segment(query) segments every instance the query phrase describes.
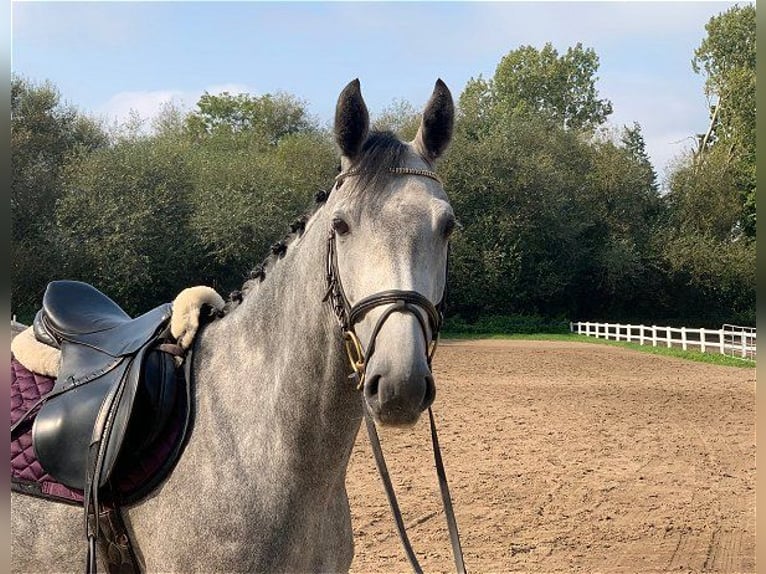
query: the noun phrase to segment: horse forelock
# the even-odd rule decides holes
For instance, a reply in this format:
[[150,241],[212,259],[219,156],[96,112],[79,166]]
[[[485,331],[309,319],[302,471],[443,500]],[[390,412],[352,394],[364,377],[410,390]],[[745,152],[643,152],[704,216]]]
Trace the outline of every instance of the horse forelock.
[[358,159],[354,162],[352,169],[357,175],[353,178],[355,184],[350,193],[355,194],[365,191],[372,193],[376,190],[383,189],[393,176],[392,168],[402,167],[408,150],[408,145],[401,141],[392,131],[372,131],[362,145]]

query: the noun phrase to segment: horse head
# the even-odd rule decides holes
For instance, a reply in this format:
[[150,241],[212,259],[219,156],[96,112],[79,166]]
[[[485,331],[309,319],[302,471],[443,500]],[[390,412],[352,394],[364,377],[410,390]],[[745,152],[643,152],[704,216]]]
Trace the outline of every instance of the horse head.
[[331,214],[328,268],[328,280],[334,308],[343,328],[347,350],[369,409],[378,423],[398,426],[414,424],[435,399],[435,386],[430,365],[442,319],[441,308],[445,295],[449,237],[455,226],[455,217],[440,179],[433,170],[435,161],[446,149],[451,139],[454,120],[454,107],[452,97],[446,85],[439,79],[423,113],[416,137],[410,142],[402,142],[390,132],[370,132],[368,112],[360,91],[359,80],[353,80],[340,94],[336,108],[334,134],[341,153],[341,170],[327,206]]

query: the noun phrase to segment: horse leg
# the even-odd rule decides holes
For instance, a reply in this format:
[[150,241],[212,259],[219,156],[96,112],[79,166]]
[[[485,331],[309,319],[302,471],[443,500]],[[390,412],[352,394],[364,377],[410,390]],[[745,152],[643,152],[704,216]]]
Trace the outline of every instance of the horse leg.
[[354,553],[352,528],[349,503],[346,490],[343,486],[336,495],[329,498],[328,505],[325,513],[318,513],[322,518],[322,526],[316,530],[319,536],[315,546],[316,550],[315,561],[311,571],[320,572],[349,572]]

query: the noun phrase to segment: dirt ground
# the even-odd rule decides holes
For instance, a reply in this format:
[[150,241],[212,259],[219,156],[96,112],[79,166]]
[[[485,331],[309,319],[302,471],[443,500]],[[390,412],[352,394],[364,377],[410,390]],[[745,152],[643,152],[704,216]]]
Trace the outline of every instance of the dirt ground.
[[[468,571],[473,572],[755,572],[755,370],[715,366],[595,344],[521,341],[443,342],[435,361],[437,396],[434,408]],[[381,439],[411,539],[425,572],[454,572],[428,434],[427,416],[412,430],[382,432]],[[362,426],[347,477],[355,540],[354,573],[409,571]]]

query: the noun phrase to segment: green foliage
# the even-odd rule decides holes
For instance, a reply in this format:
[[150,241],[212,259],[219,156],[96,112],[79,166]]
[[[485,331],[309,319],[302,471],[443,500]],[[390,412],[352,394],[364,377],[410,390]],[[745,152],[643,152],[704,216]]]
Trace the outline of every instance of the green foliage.
[[480,314],[529,312],[553,315],[583,316],[608,309],[616,313],[647,294],[640,285],[651,255],[645,250],[649,228],[660,206],[652,169],[633,150],[607,139],[592,141],[545,118],[509,116],[486,128],[486,135],[478,139],[460,122],[449,158],[440,168],[445,176],[453,205],[463,227],[453,240],[453,264],[451,270],[451,306],[468,317]]
[[285,233],[288,223],[307,207],[315,190],[330,186],[337,161],[332,142],[327,135],[312,132],[292,135],[282,138],[276,146],[264,149],[248,138],[213,138],[190,151],[195,186],[191,196],[192,207],[191,228],[199,240],[207,259],[203,270],[213,283],[226,290],[239,287],[250,269],[265,256],[270,245]]
[[[755,23],[754,6],[735,6],[710,20],[706,27],[708,34],[694,54],[693,70],[706,73],[705,93],[714,100],[709,131],[700,137],[700,147],[694,155],[680,160],[670,177],[662,221],[656,230],[658,262],[665,278],[666,300],[673,302],[677,314],[694,314],[697,309],[705,309],[705,318],[744,324],[755,324],[755,188]],[[674,289],[685,296],[670,296]]]
[[394,100],[391,105],[384,109],[375,119],[372,124],[372,128],[379,131],[391,131],[396,134],[404,141],[412,141],[415,137],[419,128],[421,119],[421,111],[416,109],[411,103],[405,100]]
[[514,315],[510,316],[496,315],[483,316],[473,322],[468,322],[459,315],[453,315],[448,318],[445,324],[445,336],[452,337],[461,335],[514,334],[569,333],[569,324],[568,320],[531,315]]
[[307,115],[304,103],[291,95],[282,93],[255,96],[247,94],[233,95],[225,92],[220,95],[203,94],[197,104],[198,110],[187,117],[187,127],[192,135],[199,137],[209,134],[234,134],[249,133],[267,144],[276,144],[282,137],[296,133],[316,130],[316,122]]
[[[679,285],[686,296],[680,300],[681,312],[693,315],[696,307],[706,309],[708,315],[718,315],[722,322],[736,322],[749,325],[755,325],[755,291],[756,283],[755,244],[747,241],[723,242],[711,236],[692,234],[669,238],[664,254],[670,281]],[[721,314],[721,310],[726,310],[726,315]]]
[[89,282],[108,293],[127,309],[135,313],[172,298],[178,290],[178,286],[190,284],[202,252],[189,228],[190,208],[189,196],[193,183],[187,153],[189,147],[174,141],[146,139],[127,140],[93,153],[72,164],[68,170],[65,191],[57,205],[56,220],[59,229],[60,245],[66,256],[65,276]]
[[755,6],[749,4],[741,6],[737,5],[711,19],[706,26],[707,35],[695,52],[692,64],[694,71],[698,73],[704,72],[706,77],[705,92],[713,101],[710,131],[702,137],[699,162],[704,164],[714,150],[716,157],[711,159],[726,170],[737,191],[741,208],[739,223],[741,230],[750,238],[755,238],[756,206],[755,148],[756,120],[755,88],[756,76],[756,39]]
[[62,193],[61,173],[64,166],[75,158],[107,144],[107,137],[99,124],[77,112],[75,108],[62,103],[58,90],[50,83],[36,84],[14,75],[11,85],[11,145],[12,155],[11,186],[11,298],[14,309],[21,311],[37,306],[49,277],[60,274],[62,257],[56,237],[53,216],[56,203]]
[[[694,68],[708,74],[707,93],[716,99],[715,120],[698,154],[681,160],[669,178],[667,193],[661,197],[639,123],[618,130],[604,126],[612,105],[596,92],[598,56],[579,44],[560,55],[549,43],[539,50],[525,45],[502,58],[492,79],[472,78],[459,96],[454,140],[438,167],[461,226],[452,239],[448,331],[461,334],[563,332],[571,319],[702,324],[754,324],[755,292],[755,178],[750,7],[736,7],[711,20],[706,38],[695,55]],[[12,89],[12,294],[14,313],[33,313],[47,281],[64,276],[94,283],[135,314],[171,297],[190,284],[210,284],[223,293],[241,286],[248,272],[287,231],[287,224],[310,204],[315,190],[330,186],[338,164],[331,133],[319,128],[300,100],[288,94],[202,96],[195,111],[188,114],[170,104],[155,120],[150,134],[135,117],[109,139],[100,126],[64,104],[55,88],[14,78]],[[416,136],[421,112],[405,101],[395,101],[374,119],[373,128],[392,130],[408,141]]]
[[602,124],[612,112],[612,105],[608,100],[600,99],[595,86],[599,61],[593,48],[584,49],[580,43],[567,49],[566,54],[559,56],[558,51],[548,42],[541,50],[526,45],[510,52],[503,57],[496,70],[492,85],[493,103],[506,112],[514,113],[542,115],[567,128],[576,129],[592,129]]

